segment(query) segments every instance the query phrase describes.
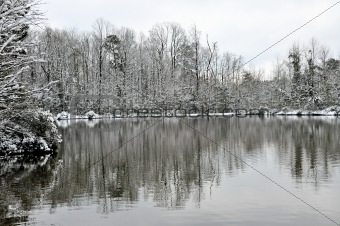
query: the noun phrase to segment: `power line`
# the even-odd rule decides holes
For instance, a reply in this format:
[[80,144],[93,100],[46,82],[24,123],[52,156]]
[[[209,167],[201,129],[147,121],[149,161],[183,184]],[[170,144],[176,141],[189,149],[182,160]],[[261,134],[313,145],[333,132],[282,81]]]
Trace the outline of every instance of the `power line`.
[[218,144],[218,143],[202,133],[192,126],[188,124],[188,123],[181,119],[178,120],[183,123],[188,127],[192,129],[193,131],[206,139],[210,142],[221,148],[226,151],[232,156],[239,161],[243,163],[262,176],[266,179],[268,180],[295,198],[308,206],[323,216],[337,225],[339,225],[340,226],[340,224],[313,206],[306,201],[296,195],[292,192],[287,189],[274,180],[251,165],[235,154],[228,150],[224,147],[223,146]]
[[[323,213],[301,198],[297,196],[293,193],[257,169],[246,162],[241,158],[226,149],[213,140],[184,121],[180,119],[178,120],[187,125],[190,128],[196,133],[207,139],[211,142],[227,151],[227,152],[238,160],[242,162],[262,176],[292,196],[305,204],[310,207],[315,211],[334,223],[340,226],[340,224],[335,221]],[[254,60],[290,36],[300,30],[337,5],[340,1],[338,1],[308,21],[292,31],[288,34],[262,51],[242,65],[236,70],[240,69]],[[88,167],[90,168],[97,164],[102,160],[121,148],[126,145],[140,135],[144,133],[156,125],[156,124],[162,120],[159,120],[151,126],[148,127],[129,140],[101,158],[89,166]],[[74,177],[70,178],[72,179],[76,178],[80,174],[84,172],[84,169]],[[44,29],[38,24],[34,24],[43,30],[48,31]],[[211,88],[214,84],[206,88],[203,92]],[[163,109],[162,107],[152,101],[151,102]],[[140,91],[134,90],[138,92]],[[143,95],[145,94],[140,94]]]
[[[319,17],[333,8],[338,4],[340,3],[340,1],[338,1],[312,18],[286,35],[282,38],[277,41],[262,51],[260,52],[245,63],[238,67],[237,69],[230,73],[225,76],[229,76],[232,75],[234,71],[238,71],[239,70],[251,62],[271,49],[275,46],[283,41],[289,37],[293,34],[300,30],[315,20]],[[203,91],[203,93],[207,91],[208,89],[212,88],[214,84],[213,84],[209,86]],[[215,96],[211,97],[214,98],[214,97]]]

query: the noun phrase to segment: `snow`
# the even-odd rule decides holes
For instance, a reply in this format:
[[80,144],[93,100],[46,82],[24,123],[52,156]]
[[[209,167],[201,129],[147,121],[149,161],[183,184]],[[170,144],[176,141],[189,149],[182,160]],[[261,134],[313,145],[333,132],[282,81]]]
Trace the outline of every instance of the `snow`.
[[48,111],[41,111],[25,110],[15,115],[17,119],[16,123],[4,120],[0,125],[0,155],[4,156],[22,154],[26,153],[45,152],[47,153],[51,151],[52,146],[61,141],[55,121],[52,114]]
[[58,114],[57,113],[56,119],[59,120],[66,120],[70,118],[70,114],[67,112],[64,111],[62,112]]
[[38,141],[38,142],[40,146],[40,150],[46,151],[50,151],[50,149],[46,141],[42,138],[41,137]]
[[285,108],[280,111],[276,113],[273,114],[276,115],[294,115],[313,116],[336,116],[340,114],[340,106],[332,106],[322,110],[317,110],[311,111],[313,110],[308,110],[298,109],[300,110],[289,109]]
[[[269,109],[263,113],[271,115],[298,116],[336,116],[340,114],[340,106],[332,106],[322,110],[316,110],[292,109],[285,107],[280,110],[276,109]],[[119,115],[118,114],[114,115],[110,113],[106,113],[102,115],[100,115],[91,110],[83,115],[76,115],[72,116],[67,112],[63,112],[59,113],[55,118],[59,120],[57,123],[59,127],[67,127],[70,123],[65,123],[61,121],[67,121],[71,119],[75,120],[92,119],[110,119],[133,118],[139,118],[138,114],[136,113],[123,114]],[[206,113],[208,112],[200,113],[190,113],[188,110],[186,113],[178,112],[173,111],[169,112],[167,111],[162,113],[162,117],[201,117],[199,116],[208,117],[228,117],[237,116],[236,111],[232,112],[228,112],[222,113],[216,112]],[[238,115],[258,115],[261,111],[252,111],[242,111],[238,112]],[[141,117],[140,118],[151,117],[152,115],[149,111],[149,114],[146,113],[145,116]]]
[[329,107],[323,110],[317,111],[314,113],[317,115],[328,115],[330,116],[339,115],[340,111],[340,106],[332,106],[330,107]]
[[90,111],[86,113],[85,116],[89,119],[96,119],[100,117],[100,116],[93,111]]

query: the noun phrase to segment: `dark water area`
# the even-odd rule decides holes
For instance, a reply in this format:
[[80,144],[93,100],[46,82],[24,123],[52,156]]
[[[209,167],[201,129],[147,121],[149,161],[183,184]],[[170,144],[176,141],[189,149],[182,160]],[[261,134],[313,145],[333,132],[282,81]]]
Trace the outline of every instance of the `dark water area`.
[[234,118],[164,119],[133,119],[78,121],[61,121],[59,127],[63,139],[58,153],[43,157],[0,160],[0,225],[336,225],[340,223],[340,120],[336,117],[276,117],[264,118],[256,117]]

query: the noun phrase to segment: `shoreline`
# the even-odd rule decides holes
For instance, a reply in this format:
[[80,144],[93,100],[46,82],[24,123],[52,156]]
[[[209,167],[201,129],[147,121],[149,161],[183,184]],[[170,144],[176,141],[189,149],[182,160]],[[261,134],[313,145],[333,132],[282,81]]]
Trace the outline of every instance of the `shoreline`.
[[325,108],[327,109],[314,111],[310,110],[289,110],[285,111],[269,110],[265,109],[265,111],[255,113],[250,111],[243,111],[246,109],[240,109],[240,111],[236,113],[235,112],[217,113],[211,113],[207,112],[203,113],[179,114],[143,114],[141,115],[136,113],[124,115],[116,115],[108,114],[100,115],[93,112],[95,114],[76,115],[72,115],[66,112],[63,112],[55,116],[55,121],[72,120],[87,120],[110,119],[118,119],[141,118],[139,119],[148,118],[192,118],[221,117],[223,118],[240,117],[240,118],[250,116],[336,116],[340,116],[340,109],[334,108],[336,109]]

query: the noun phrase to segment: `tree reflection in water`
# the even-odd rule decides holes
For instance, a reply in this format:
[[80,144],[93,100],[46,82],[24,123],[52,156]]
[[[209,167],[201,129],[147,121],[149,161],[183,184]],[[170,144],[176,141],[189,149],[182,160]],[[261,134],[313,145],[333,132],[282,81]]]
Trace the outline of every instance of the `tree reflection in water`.
[[189,124],[219,144],[218,146],[194,132],[186,125],[175,119],[164,119],[149,130],[125,145],[126,142],[159,119],[134,119],[90,122],[93,124],[83,121],[60,127],[63,138],[58,154],[47,159],[30,160],[18,158],[16,162],[0,160],[0,184],[1,188],[0,199],[0,223],[24,222],[28,220],[27,211],[43,206],[50,208],[52,212],[59,206],[84,206],[98,203],[100,213],[106,213],[134,208],[141,199],[147,200],[152,199],[156,206],[171,210],[184,208],[189,199],[194,200],[198,208],[202,199],[209,195],[202,187],[220,186],[222,175],[233,177],[244,171],[247,165],[235,158],[230,153],[234,154],[246,162],[256,160],[266,155],[268,147],[272,147],[278,165],[290,168],[292,179],[298,184],[307,182],[313,183],[316,189],[325,181],[332,177],[333,165],[339,166],[339,140],[340,128],[337,118],[253,118],[217,118],[183,119]]

